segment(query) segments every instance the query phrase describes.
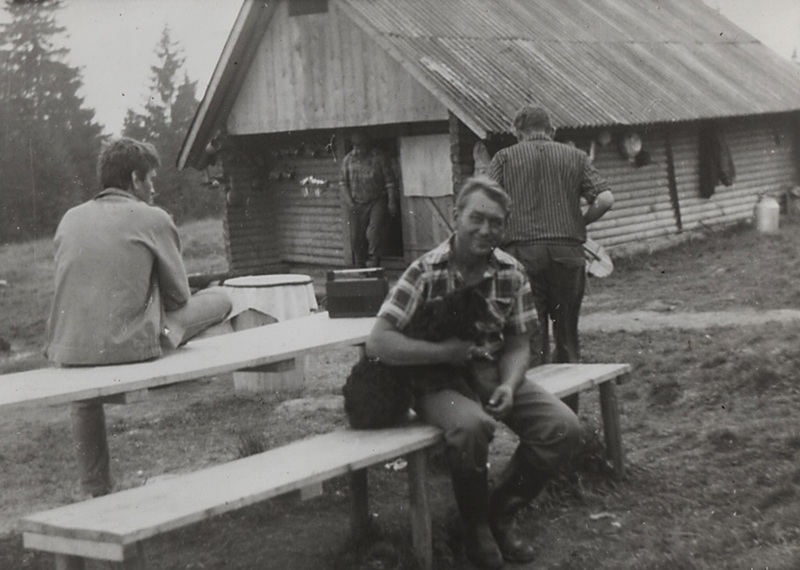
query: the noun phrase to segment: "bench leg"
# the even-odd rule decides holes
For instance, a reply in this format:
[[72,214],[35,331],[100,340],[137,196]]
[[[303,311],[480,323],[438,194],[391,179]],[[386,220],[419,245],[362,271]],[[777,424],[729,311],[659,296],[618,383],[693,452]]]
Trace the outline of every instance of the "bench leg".
[[367,527],[369,522],[368,491],[368,482],[367,469],[363,468],[349,473],[349,486],[351,501],[351,530],[354,536],[364,532]]
[[615,382],[607,381],[599,385],[601,410],[604,429],[605,443],[608,456],[612,463],[616,477],[624,477],[625,473],[624,458],[622,446],[621,434],[618,405],[615,386]]
[[55,554],[55,566],[56,570],[85,570],[85,562],[82,557],[62,554]]
[[306,361],[306,356],[302,355],[295,358],[234,372],[233,376],[235,393],[244,394],[270,392],[297,392],[303,389]]
[[103,399],[98,399],[73,402],[71,406],[71,419],[75,453],[82,489],[94,496],[104,495],[110,493],[113,487],[110,471],[110,457]]
[[431,515],[427,492],[427,450],[423,449],[408,455],[408,468],[412,541],[415,557],[419,567],[425,570],[431,570],[433,567]]
[[119,570],[146,570],[146,565],[143,547],[141,543],[135,543],[125,547],[124,554],[124,561],[116,563],[115,567]]

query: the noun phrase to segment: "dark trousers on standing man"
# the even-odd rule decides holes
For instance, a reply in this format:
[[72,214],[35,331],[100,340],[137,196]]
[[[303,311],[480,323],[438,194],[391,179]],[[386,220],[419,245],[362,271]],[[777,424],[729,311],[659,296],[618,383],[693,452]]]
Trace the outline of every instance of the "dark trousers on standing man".
[[354,267],[366,267],[367,261],[371,257],[375,266],[380,266],[381,260],[384,255],[386,244],[388,208],[386,196],[366,203],[354,203],[350,210],[350,233],[353,255]]
[[[534,301],[538,316],[540,344],[532,347],[532,354],[539,357],[538,364],[553,363],[575,363],[580,361],[580,348],[578,330],[579,314],[586,287],[585,259],[582,245],[513,244],[503,248],[524,265],[530,279]],[[577,410],[578,400],[577,395],[564,400],[573,410]],[[550,352],[550,340],[549,333],[551,320],[555,347],[552,358]]]

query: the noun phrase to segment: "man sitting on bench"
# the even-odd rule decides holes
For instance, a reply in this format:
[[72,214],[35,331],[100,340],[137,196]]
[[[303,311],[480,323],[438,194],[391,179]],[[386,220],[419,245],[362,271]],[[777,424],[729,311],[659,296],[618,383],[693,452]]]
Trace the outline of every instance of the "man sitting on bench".
[[[471,366],[480,403],[453,389],[418,393],[415,408],[424,421],[443,428],[454,493],[462,522],[466,555],[474,565],[485,568],[501,568],[505,560],[520,562],[531,561],[535,555],[531,546],[516,533],[514,523],[517,512],[541,491],[557,467],[571,460],[579,443],[580,427],[577,417],[564,403],[525,378],[530,353],[529,340],[537,321],[529,283],[524,269],[518,261],[499,249],[509,212],[510,198],[495,181],[482,177],[469,179],[458,193],[454,214],[455,232],[448,240],[413,262],[400,278],[379,311],[378,318],[366,346],[367,356],[392,365],[447,363]],[[489,302],[491,317],[479,325],[484,337],[477,343],[452,339],[439,343],[411,339],[402,333],[418,306],[464,286],[477,286]],[[490,498],[488,487],[488,448],[498,420],[505,422],[520,438],[520,445],[499,477]]]
[[[192,297],[181,254],[177,228],[167,212],[153,205],[155,169],[161,164],[156,149],[150,144],[122,137],[106,145],[98,159],[98,178],[103,190],[92,199],[69,210],[61,220],[55,234],[55,293],[47,328],[46,357],[61,366],[92,366],[144,361],[162,356],[162,348],[175,348],[203,330],[223,320],[230,311],[232,304],[225,293],[205,289]],[[112,489],[102,400],[88,400],[72,404],[72,423],[82,487],[91,496],[105,495]]]

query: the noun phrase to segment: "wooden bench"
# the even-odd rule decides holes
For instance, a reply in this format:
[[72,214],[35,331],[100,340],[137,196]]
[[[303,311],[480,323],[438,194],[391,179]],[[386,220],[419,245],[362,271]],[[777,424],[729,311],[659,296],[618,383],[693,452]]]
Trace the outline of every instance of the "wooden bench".
[[29,516],[21,521],[25,547],[56,553],[56,567],[60,570],[77,570],[85,568],[84,559],[91,558],[119,562],[122,569],[145,569],[142,541],[148,538],[345,474],[350,475],[352,524],[357,533],[369,519],[366,468],[401,455],[408,456],[411,524],[415,554],[421,567],[427,569],[432,567],[431,523],[426,488],[426,449],[441,441],[441,430],[424,424],[414,424],[404,427],[370,431],[342,430],[298,441],[292,444],[188,474]]
[[[56,553],[56,567],[62,570],[84,569],[84,559],[93,558],[116,561],[125,569],[144,570],[145,564],[141,542],[148,538],[292,491],[317,484],[336,476],[348,474],[350,479],[352,513],[351,524],[356,533],[368,521],[367,468],[401,455],[408,455],[412,538],[415,556],[421,568],[432,569],[431,521],[426,491],[426,450],[442,441],[441,430],[427,425],[413,424],[404,427],[368,431],[344,430],[313,437],[256,455],[174,478],[29,516],[21,521],[25,547]],[[529,371],[527,375],[559,398],[599,385],[607,449],[618,475],[624,474],[624,467],[614,384],[625,379],[631,371],[628,364],[558,364],[539,367]]]

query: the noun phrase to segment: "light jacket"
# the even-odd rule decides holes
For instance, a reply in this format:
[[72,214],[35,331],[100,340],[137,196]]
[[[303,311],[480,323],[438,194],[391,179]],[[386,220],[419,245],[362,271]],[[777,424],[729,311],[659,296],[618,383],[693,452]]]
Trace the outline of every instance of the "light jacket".
[[62,219],[55,233],[55,293],[47,328],[46,356],[60,365],[92,365],[131,362],[151,359],[161,356],[160,337],[164,310],[173,310],[185,304],[191,295],[181,253],[177,229],[170,215],[159,207],[149,205],[127,192],[117,189],[106,189],[91,200],[69,210]]

